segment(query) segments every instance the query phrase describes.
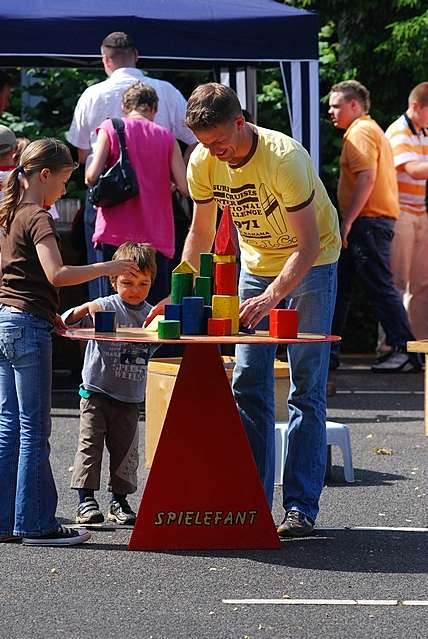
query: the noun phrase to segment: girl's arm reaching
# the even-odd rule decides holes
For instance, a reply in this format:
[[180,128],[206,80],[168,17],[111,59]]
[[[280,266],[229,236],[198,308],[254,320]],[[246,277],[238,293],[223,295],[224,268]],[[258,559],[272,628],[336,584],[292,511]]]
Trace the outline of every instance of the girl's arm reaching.
[[137,276],[140,272],[138,267],[134,260],[117,260],[106,262],[80,266],[69,266],[64,264],[54,235],[49,235],[42,239],[36,246],[37,255],[48,280],[55,287],[69,286],[86,282],[101,276],[114,276],[122,275]]

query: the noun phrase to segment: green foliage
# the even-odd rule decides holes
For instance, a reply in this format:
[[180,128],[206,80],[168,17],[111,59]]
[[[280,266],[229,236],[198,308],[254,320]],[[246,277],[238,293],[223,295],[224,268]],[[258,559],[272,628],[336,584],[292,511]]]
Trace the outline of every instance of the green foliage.
[[[11,128],[18,137],[26,137],[32,140],[42,137],[54,137],[66,142],[65,135],[71,123],[75,106],[79,97],[87,87],[106,78],[104,71],[100,68],[96,70],[72,69],[48,69],[32,68],[25,71],[30,82],[29,86],[21,86],[21,73],[19,68],[12,72],[14,86],[10,108],[0,118],[0,122]],[[188,95],[198,83],[211,80],[207,74],[180,72],[171,73],[163,72],[156,75],[172,82],[182,90],[184,94]],[[67,192],[70,197],[77,197],[83,200],[85,189],[82,168],[74,174],[67,187]],[[71,146],[72,152],[76,158],[76,150]]]
[[[388,2],[375,2],[369,0],[291,0],[287,4],[318,12],[321,26],[319,40],[320,64],[321,128],[321,174],[331,197],[335,193],[338,174],[338,163],[341,144],[340,135],[329,122],[327,111],[328,97],[331,86],[337,81],[356,78],[370,89],[372,106],[371,114],[384,129],[406,109],[408,94],[413,86],[428,79],[428,13],[426,0],[392,0]],[[373,309],[367,302],[364,294],[357,288],[348,324],[349,329],[344,338],[344,348],[353,351],[373,349],[376,342],[376,323],[373,317]]]
[[287,108],[281,75],[279,69],[268,70],[258,75],[257,100],[257,121],[260,126],[277,130],[290,134],[290,126],[287,114]]
[[338,172],[338,161],[341,143],[341,134],[332,127],[328,115],[328,96],[333,83],[346,79],[358,79],[370,89],[372,106],[371,114],[384,129],[406,109],[408,94],[412,87],[428,78],[428,13],[425,0],[393,0],[387,4],[371,0],[322,0],[289,0],[288,4],[318,13],[320,20],[319,49],[320,58],[321,132],[321,174],[330,196],[334,197]]
[[[428,56],[428,9],[422,14],[408,19],[401,22],[393,22],[386,27],[390,32],[390,36],[388,40],[380,44],[376,49],[376,53],[388,55],[392,62],[393,68],[398,70],[405,69],[415,77],[426,77],[427,70],[428,66],[427,62]],[[418,4],[417,0],[409,0],[409,4],[415,5]],[[414,48],[412,48],[417,45],[416,56]]]
[[[32,140],[42,137],[55,137],[65,142],[65,133],[70,125],[75,105],[80,95],[88,86],[105,78],[104,71],[86,71],[75,69],[35,69],[27,69],[27,78],[31,83],[27,86],[21,86],[21,75],[20,70],[16,70],[13,74],[14,85],[9,112],[5,112],[1,118],[0,122],[10,127],[18,137],[26,137]],[[77,197],[83,201],[85,189],[82,169],[74,173],[67,186],[67,192],[70,197]]]
[[[74,108],[78,98],[86,87],[105,78],[104,72],[94,71],[89,72],[76,69],[27,69],[27,75],[31,82],[28,86],[21,86],[19,69],[14,74],[14,85],[10,113],[3,114],[1,121],[11,127],[16,134],[34,139],[41,137],[51,136],[65,141],[65,133],[69,127]],[[31,106],[31,99],[35,100],[37,104]]]

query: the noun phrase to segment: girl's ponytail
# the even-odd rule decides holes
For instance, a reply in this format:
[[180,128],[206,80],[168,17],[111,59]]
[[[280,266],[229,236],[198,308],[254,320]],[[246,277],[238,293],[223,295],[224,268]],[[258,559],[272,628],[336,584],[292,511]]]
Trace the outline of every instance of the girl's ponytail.
[[6,180],[2,193],[3,193],[3,197],[0,203],[0,225],[4,232],[8,232],[16,209],[21,198],[21,191],[22,189],[20,175],[24,172],[21,166],[14,168]]

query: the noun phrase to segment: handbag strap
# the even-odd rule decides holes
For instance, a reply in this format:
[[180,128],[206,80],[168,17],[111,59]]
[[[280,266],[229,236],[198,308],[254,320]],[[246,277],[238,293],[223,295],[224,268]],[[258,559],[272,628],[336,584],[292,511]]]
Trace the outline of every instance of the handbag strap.
[[121,165],[129,161],[127,153],[124,132],[125,129],[123,120],[119,118],[111,118],[113,126],[117,133],[119,141],[120,149],[120,155],[119,160]]

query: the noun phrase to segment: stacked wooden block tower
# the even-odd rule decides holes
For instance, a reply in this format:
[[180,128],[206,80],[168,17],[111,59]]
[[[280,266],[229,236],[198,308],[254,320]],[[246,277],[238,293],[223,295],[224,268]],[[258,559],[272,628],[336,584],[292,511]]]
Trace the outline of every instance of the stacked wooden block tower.
[[160,320],[158,326],[158,334],[160,338],[169,339],[177,338],[181,335],[209,335],[218,336],[239,334],[239,298],[237,292],[237,280],[238,276],[236,256],[237,250],[235,230],[232,222],[229,207],[225,206],[215,239],[215,253],[200,253],[200,266],[199,275],[194,277],[196,272],[192,265],[184,261],[177,266],[172,273],[171,292],[171,304],[165,305],[164,320]]

